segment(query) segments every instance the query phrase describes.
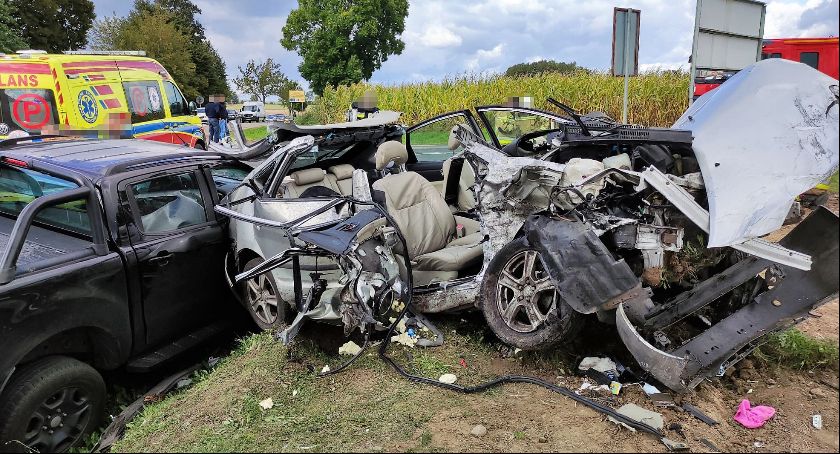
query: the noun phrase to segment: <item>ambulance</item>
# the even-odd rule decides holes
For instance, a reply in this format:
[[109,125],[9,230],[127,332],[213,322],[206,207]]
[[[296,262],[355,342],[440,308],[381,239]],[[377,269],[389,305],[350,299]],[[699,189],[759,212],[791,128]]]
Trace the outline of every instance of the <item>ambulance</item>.
[[173,79],[162,65],[141,51],[95,52],[70,52],[55,54],[29,50],[12,55],[0,54],[0,140],[8,136],[60,134],[93,137],[115,137],[145,139],[197,148],[206,148],[206,139],[200,120],[195,114],[195,104],[187,101]]

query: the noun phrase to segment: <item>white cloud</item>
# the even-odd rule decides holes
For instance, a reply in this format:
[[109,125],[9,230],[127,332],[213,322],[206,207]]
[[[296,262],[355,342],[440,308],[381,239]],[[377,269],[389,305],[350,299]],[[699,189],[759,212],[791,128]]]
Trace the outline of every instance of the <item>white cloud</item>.
[[428,26],[422,35],[418,39],[419,43],[427,47],[438,48],[443,48],[457,46],[461,44],[462,40],[461,36],[444,26],[439,24],[433,24]]

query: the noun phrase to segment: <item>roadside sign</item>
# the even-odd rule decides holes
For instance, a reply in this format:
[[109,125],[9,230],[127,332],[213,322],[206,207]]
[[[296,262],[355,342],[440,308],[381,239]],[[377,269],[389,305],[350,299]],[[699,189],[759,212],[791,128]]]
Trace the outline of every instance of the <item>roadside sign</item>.
[[306,102],[305,95],[305,91],[301,90],[290,90],[289,93],[289,97],[288,102],[302,103]]
[[622,122],[626,124],[628,120],[629,76],[638,75],[638,58],[640,23],[640,10],[628,8],[616,8],[614,9],[612,54],[612,74],[616,76],[624,76],[624,86],[623,101]]
[[761,57],[766,4],[756,0],[697,0],[695,23],[691,62],[691,81],[688,99],[693,100],[694,90],[694,82],[697,77],[704,77],[714,72],[737,71],[758,61]]
[[[622,76],[626,75],[634,76],[638,74],[639,26],[640,28],[640,10],[625,8],[614,8],[613,34],[612,53],[612,74],[615,76]],[[629,55],[629,59],[625,61],[625,55]]]

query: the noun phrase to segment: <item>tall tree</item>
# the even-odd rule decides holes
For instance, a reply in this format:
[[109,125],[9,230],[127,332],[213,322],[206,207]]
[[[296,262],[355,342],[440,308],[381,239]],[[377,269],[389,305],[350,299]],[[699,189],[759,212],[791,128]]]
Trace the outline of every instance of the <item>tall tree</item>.
[[264,62],[259,63],[251,60],[243,67],[239,66],[238,68],[240,75],[234,79],[234,83],[240,91],[250,95],[265,103],[268,96],[277,96],[288,100],[288,91],[297,86],[297,83],[289,80],[281,70],[281,65],[269,58]]
[[190,41],[188,36],[176,28],[172,22],[171,13],[161,9],[157,9],[151,12],[133,12],[120,27],[113,43],[115,47],[120,49],[145,50],[148,56],[155,59],[163,65],[179,85],[187,98],[191,99],[200,94],[195,84],[196,72],[196,66],[192,61],[184,56],[189,54],[190,48]]
[[199,21],[197,16],[201,14],[201,9],[190,0],[135,0],[135,10],[149,12],[157,8],[171,13],[172,21],[176,28],[187,35],[190,40],[190,58],[196,67],[200,69],[194,80],[195,88],[205,96],[220,93],[230,96],[231,92],[227,78],[226,65],[217,51],[206,37],[204,27]]
[[0,52],[5,53],[11,53],[27,47],[27,43],[22,38],[19,33],[17,22],[12,13],[14,8],[12,5],[3,0],[0,0]]
[[21,37],[27,42],[31,48],[45,50],[52,53],[57,53],[65,50],[78,49],[85,47],[87,43],[87,34],[93,23],[95,17],[93,1],[89,0],[0,0],[8,3],[14,8],[12,14],[16,21],[19,28]]
[[335,86],[353,83],[370,78],[389,56],[403,52],[404,42],[399,38],[405,27],[405,19],[408,13],[408,0],[299,0],[297,9],[290,13],[284,26],[281,43],[287,50],[296,50],[303,59],[298,68],[302,76],[308,81],[315,92],[320,95],[327,85]]

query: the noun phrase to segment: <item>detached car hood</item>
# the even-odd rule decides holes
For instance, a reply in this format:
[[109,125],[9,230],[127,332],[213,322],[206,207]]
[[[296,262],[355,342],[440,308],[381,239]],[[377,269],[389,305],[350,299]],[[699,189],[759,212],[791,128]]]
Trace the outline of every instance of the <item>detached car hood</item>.
[[747,67],[715,90],[701,97],[678,119],[672,128],[692,130],[694,138],[693,146],[706,186],[711,218],[709,247],[731,246],[773,232],[781,227],[791,205],[797,196],[829,178],[838,168],[838,81],[803,64],[780,59],[768,59]]

